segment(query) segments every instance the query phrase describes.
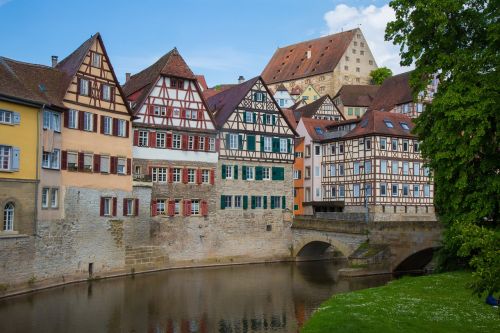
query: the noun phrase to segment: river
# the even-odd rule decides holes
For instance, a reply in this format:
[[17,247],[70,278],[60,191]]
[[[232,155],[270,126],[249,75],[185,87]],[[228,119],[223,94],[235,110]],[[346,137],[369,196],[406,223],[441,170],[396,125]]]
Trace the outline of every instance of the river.
[[377,276],[357,278],[338,278],[338,271],[342,264],[322,261],[317,262],[275,263],[172,270],[63,286],[25,295],[0,300],[0,333],[15,332],[73,332],[103,332],[198,333],[296,332],[319,305],[333,294],[382,285],[389,280],[390,276]]

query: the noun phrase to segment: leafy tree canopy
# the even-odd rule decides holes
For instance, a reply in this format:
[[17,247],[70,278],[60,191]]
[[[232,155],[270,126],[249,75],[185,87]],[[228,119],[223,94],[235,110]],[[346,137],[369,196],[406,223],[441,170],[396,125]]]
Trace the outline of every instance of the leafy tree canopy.
[[392,70],[386,67],[381,67],[371,71],[370,74],[372,81],[373,84],[381,85],[384,81],[386,79],[392,76],[393,75]]
[[435,203],[440,219],[446,226],[444,245],[445,252],[457,256],[467,258],[471,267],[475,270],[472,288],[477,294],[490,293],[500,290],[500,230],[498,221],[500,200],[500,150],[497,130],[500,119],[500,78],[499,73],[500,51],[500,6],[498,0],[392,0],[389,5],[395,10],[396,19],[387,25],[385,38],[400,46],[401,65],[416,64],[411,81],[415,92],[423,91],[433,74],[439,73],[439,86],[432,102],[416,121],[416,133],[422,141],[422,152],[432,170],[435,184]]

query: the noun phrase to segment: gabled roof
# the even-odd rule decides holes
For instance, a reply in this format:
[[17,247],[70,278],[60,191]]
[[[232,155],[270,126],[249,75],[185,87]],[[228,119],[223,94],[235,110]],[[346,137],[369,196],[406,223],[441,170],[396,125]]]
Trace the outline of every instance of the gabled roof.
[[294,110],[296,110],[302,106],[304,106],[308,104],[303,100],[302,99],[298,99],[289,109]]
[[205,79],[204,75],[195,75],[200,87],[204,90],[203,91],[207,90],[208,88],[208,86]]
[[[339,62],[356,33],[357,29],[351,30],[295,44],[287,46],[282,48],[278,48],[262,73],[263,79],[270,84],[278,82],[288,81],[328,72],[332,72]],[[306,54],[310,50],[310,59]]]
[[237,84],[221,84],[203,91],[203,96],[207,99],[224,91],[235,86]]
[[[414,129],[414,125],[410,117],[404,114],[380,111],[368,110],[363,116],[355,128],[342,138],[350,138],[376,134],[404,137],[417,137],[410,132]],[[407,130],[403,128],[402,123],[405,123],[409,129]],[[390,122],[393,126],[392,128],[386,125],[386,122]]]
[[288,92],[288,91],[285,86],[281,83],[281,84],[278,85],[276,89],[276,91],[279,91]]
[[258,76],[239,84],[235,85],[207,99],[207,103],[210,109],[214,114],[214,118],[217,126],[222,127],[231,114],[245,97],[254,85],[260,80],[267,91],[268,94],[273,101],[279,111],[294,134],[296,134],[294,125],[285,115],[274,99],[269,89],[260,76]]
[[410,86],[410,76],[412,71],[402,73],[386,79],[380,87],[369,109],[383,111],[389,111],[397,105],[412,102],[413,100],[413,92]]
[[380,87],[379,85],[343,85],[338,92],[334,98],[335,99],[340,97],[341,101],[344,106],[363,107],[369,107],[376,95],[376,94]]
[[308,118],[302,117],[300,121],[303,123],[304,127],[309,135],[313,141],[320,141],[325,138],[324,135],[327,131],[327,126],[337,123],[339,123],[336,121]]
[[292,125],[294,129],[296,129],[298,122],[296,118],[295,117],[294,111],[289,109],[282,109],[283,113],[288,120],[288,122]]
[[[305,105],[295,110],[295,112],[301,113],[301,117],[312,118],[318,111],[325,101],[325,100],[330,99],[331,102],[331,100],[330,96],[328,94],[323,96],[315,101]],[[333,105],[335,109],[337,109],[338,113],[343,119],[344,117],[340,111],[338,111],[337,106]]]
[[302,93],[302,89],[298,86],[294,86],[296,87],[293,87],[290,93],[290,95],[301,95]]

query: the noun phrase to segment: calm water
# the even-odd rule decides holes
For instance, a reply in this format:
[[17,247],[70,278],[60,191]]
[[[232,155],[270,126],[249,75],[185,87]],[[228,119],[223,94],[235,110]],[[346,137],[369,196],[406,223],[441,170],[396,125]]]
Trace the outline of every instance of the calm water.
[[321,303],[333,294],[385,284],[390,277],[384,276],[344,279],[337,276],[339,264],[323,262],[264,264],[211,268],[176,270],[98,281],[88,284],[84,283],[66,286],[0,301],[0,332],[155,332],[204,333],[219,332],[223,333],[270,332],[295,332]]

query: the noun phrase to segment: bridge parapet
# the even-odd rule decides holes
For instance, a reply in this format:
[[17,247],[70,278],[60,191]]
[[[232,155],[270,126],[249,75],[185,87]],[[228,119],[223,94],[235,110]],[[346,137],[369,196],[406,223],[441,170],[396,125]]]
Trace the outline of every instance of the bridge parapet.
[[363,222],[348,220],[333,220],[329,219],[310,216],[296,216],[293,221],[292,226],[293,229],[304,229],[322,231],[339,233],[356,234],[363,234],[363,235],[367,233],[367,224]]

